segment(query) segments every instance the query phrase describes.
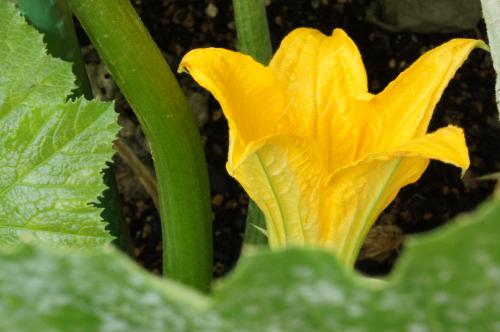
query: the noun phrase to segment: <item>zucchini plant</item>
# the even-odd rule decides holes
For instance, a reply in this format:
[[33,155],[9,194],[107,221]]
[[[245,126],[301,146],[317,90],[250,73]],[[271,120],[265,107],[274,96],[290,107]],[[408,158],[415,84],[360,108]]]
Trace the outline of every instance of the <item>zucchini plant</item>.
[[[172,74],[160,61],[159,54],[127,2],[68,1],[111,68],[125,94],[139,115],[149,137],[154,137],[156,130],[169,128],[174,131],[154,139],[153,153],[166,175],[159,178],[161,208],[177,207],[161,214],[168,219],[167,226],[178,227],[168,238],[178,255],[169,256],[166,278],[161,279],[142,270],[128,257],[110,244],[112,239],[97,202],[105,189],[102,173],[112,154],[112,143],[119,129],[112,103],[69,98],[76,86],[70,63],[48,56],[41,34],[26,22],[11,2],[0,0],[0,270],[0,331],[282,331],[472,331],[500,331],[500,246],[498,239],[500,228],[500,201],[493,197],[474,212],[460,217],[437,231],[411,239],[392,273],[385,280],[362,277],[329,247],[289,245],[260,247],[256,254],[244,256],[230,276],[215,283],[210,295],[206,293],[210,286],[207,259],[211,251],[197,252],[210,243],[209,225],[202,225],[190,234],[176,234],[205,219],[208,208],[204,200],[206,180],[190,118],[183,112],[185,105],[172,75],[158,84],[152,76],[141,76],[138,69],[149,73],[156,63],[161,73]],[[104,19],[145,48],[142,60],[130,52],[118,59],[117,49],[126,52],[118,39],[107,45]],[[198,187],[197,210],[187,218],[195,223],[179,225],[190,200],[176,207],[174,202],[186,196],[172,197],[181,189],[171,187],[183,184]],[[194,179],[184,175],[176,185],[177,168],[171,160],[192,152]],[[166,138],[191,143],[191,151],[170,150],[172,142],[164,143]],[[162,113],[154,113],[153,107],[163,101]],[[132,26],[120,28],[119,24],[129,20]],[[181,257],[185,246],[191,245],[185,257]],[[192,245],[196,238],[204,242]]]

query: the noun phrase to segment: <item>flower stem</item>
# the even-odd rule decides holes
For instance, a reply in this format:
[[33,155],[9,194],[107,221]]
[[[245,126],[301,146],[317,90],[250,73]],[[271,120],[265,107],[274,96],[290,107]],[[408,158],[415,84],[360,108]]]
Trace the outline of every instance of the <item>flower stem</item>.
[[121,91],[135,112],[150,144],[157,177],[163,240],[163,267],[165,276],[204,291],[208,291],[211,279],[212,263],[212,245],[210,215],[210,204],[207,169],[200,138],[193,114],[189,109],[185,98],[175,77],[132,6],[128,0],[103,1],[99,0],[67,0],[70,6],[89,36],[101,57],[107,65]]
[[237,49],[241,52],[249,55],[262,64],[268,64],[272,56],[272,49],[266,11],[264,0],[233,0],[233,4],[236,27],[237,35]]
[[[233,4],[237,35],[237,47],[240,52],[250,55],[257,61],[263,64],[268,64],[272,56],[272,49],[264,0],[233,0]],[[248,208],[244,241],[245,246],[252,245],[264,245],[268,243],[267,237],[257,228],[265,229],[265,217],[255,203],[250,200]]]

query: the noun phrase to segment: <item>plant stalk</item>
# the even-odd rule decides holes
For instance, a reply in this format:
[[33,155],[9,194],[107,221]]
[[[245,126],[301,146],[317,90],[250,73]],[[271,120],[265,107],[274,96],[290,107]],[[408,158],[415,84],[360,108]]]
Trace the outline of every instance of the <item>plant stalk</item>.
[[157,177],[163,240],[163,269],[166,276],[203,291],[208,291],[212,273],[212,240],[210,216],[210,202],[207,169],[201,141],[193,114],[188,107],[186,100],[171,70],[132,6],[128,0],[105,1],[101,0],[68,0],[68,3],[91,39],[99,54],[106,64],[120,89],[135,112],[151,147]]
[[[264,0],[233,0],[233,4],[237,35],[237,49],[241,52],[251,56],[257,61],[265,65],[268,64],[272,56],[272,49],[266,11]],[[261,231],[266,229],[265,218],[263,214],[254,202],[250,199],[247,212],[246,226],[244,240],[244,247],[255,245],[268,245],[267,236]]]
[[250,55],[257,61],[267,66],[272,56],[272,48],[264,0],[233,0],[233,4],[236,27],[237,35],[237,47],[240,52]]

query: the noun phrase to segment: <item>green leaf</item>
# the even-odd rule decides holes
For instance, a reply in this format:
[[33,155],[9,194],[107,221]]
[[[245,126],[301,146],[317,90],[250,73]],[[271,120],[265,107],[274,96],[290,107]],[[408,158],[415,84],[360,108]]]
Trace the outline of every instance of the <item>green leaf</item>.
[[408,31],[426,33],[446,33],[474,29],[481,18],[481,9],[480,0],[375,0],[367,10],[367,19],[372,22],[390,31]]
[[72,14],[67,5],[65,0],[17,0],[16,3],[19,10],[25,17],[38,31],[42,33],[48,49],[48,53],[53,56],[73,63],[73,71],[76,76],[77,89],[74,94],[77,96],[84,94],[87,99],[92,99],[92,92],[85,68],[73,23]]
[[496,93],[497,107],[500,113],[500,14],[500,2],[497,0],[481,0],[483,15],[486,25],[489,43],[491,50],[491,54],[493,61],[493,66],[496,72]]
[[1,271],[0,278],[0,331],[28,332],[39,331],[49,332],[54,331],[182,331],[192,330],[196,326],[200,326],[200,320],[211,321],[206,315],[197,316],[207,305],[206,299],[184,287],[167,280],[163,281],[143,271],[115,249],[56,253],[27,245],[21,248],[17,247],[9,252],[4,248],[0,260]]
[[35,330],[52,331],[345,331],[498,331],[500,327],[500,229],[500,201],[490,201],[472,215],[462,217],[440,231],[413,240],[405,251],[396,270],[387,282],[365,279],[343,268],[330,253],[316,250],[296,249],[245,257],[232,275],[218,285],[211,299],[182,286],[147,275],[116,251],[82,252],[53,252],[29,246],[12,251],[0,250],[0,330],[31,331]]
[[103,184],[101,171],[112,154],[111,143],[117,132],[116,116],[111,103],[91,102],[82,99],[66,102],[67,97],[75,86],[70,64],[48,56],[40,34],[27,24],[8,1],[0,0],[0,113],[0,244],[10,244],[31,239],[40,242],[58,246],[81,247],[91,247],[103,245],[111,240],[100,215],[101,210],[92,205],[105,188]]
[[340,266],[336,259],[327,253],[292,250],[275,254],[260,255],[244,262],[234,274],[215,295],[215,308],[222,318],[232,322],[236,331],[258,331],[261,326],[283,331],[500,331],[500,244],[497,237],[500,232],[500,203],[496,200],[484,206],[471,217],[462,217],[451,226],[429,235],[412,240],[405,251],[396,269],[387,282],[371,282],[354,276]]

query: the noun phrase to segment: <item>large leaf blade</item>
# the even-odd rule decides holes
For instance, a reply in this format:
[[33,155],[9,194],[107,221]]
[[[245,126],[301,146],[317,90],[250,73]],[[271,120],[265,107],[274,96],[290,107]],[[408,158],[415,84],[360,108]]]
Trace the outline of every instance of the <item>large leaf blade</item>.
[[40,34],[26,23],[11,4],[2,0],[0,6],[0,85],[0,244],[10,244],[31,239],[56,246],[89,247],[99,246],[109,242],[111,238],[100,215],[101,211],[92,205],[104,189],[101,171],[112,154],[111,143],[118,129],[112,104],[85,100],[65,101],[74,86],[74,79],[70,64],[48,56]]
[[261,255],[244,262],[231,278],[223,284],[220,291],[215,293],[215,310],[238,331],[257,331],[263,326],[278,331],[344,331],[348,330],[359,331],[500,331],[500,246],[498,240],[500,228],[500,201],[491,201],[472,215],[459,218],[453,225],[429,235],[413,240],[402,256],[397,268],[386,283],[380,282],[371,283],[353,275],[341,266],[334,257],[325,252],[310,252],[296,249],[285,252]]
[[12,251],[0,250],[0,330],[15,326],[15,331],[31,331],[33,327],[43,327],[43,331],[67,331],[72,321],[82,331],[338,331],[500,331],[500,246],[497,241],[500,228],[500,201],[490,201],[471,216],[461,218],[445,229],[415,240],[402,257],[399,267],[387,282],[368,281],[343,268],[336,258],[327,252],[303,249],[291,249],[279,252],[267,252],[243,258],[233,275],[220,283],[211,299],[201,294],[190,291],[183,286],[149,276],[115,251],[55,252],[30,246]]
[[4,251],[0,260],[2,271],[0,275],[1,294],[0,307],[0,331],[107,331],[188,331],[201,329],[201,322],[214,320],[201,313],[208,303],[204,297],[170,281],[163,281],[142,271],[122,254],[114,250],[57,253],[28,245],[23,247]]
[[39,106],[41,102],[63,102],[75,86],[70,64],[48,56],[42,37],[33,27],[29,26],[21,16],[7,0],[0,0],[0,23],[2,27],[0,31],[0,68],[2,75],[0,75],[0,98],[3,102],[1,107],[0,120],[12,108],[16,106],[34,107]]

